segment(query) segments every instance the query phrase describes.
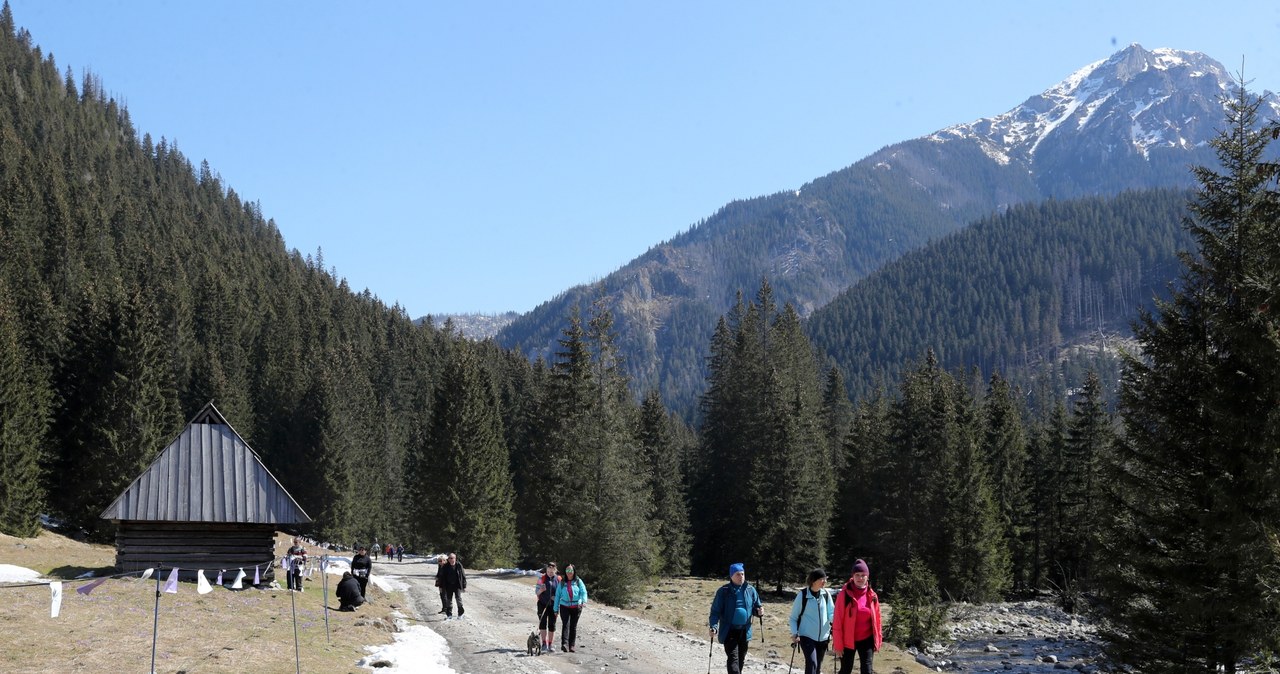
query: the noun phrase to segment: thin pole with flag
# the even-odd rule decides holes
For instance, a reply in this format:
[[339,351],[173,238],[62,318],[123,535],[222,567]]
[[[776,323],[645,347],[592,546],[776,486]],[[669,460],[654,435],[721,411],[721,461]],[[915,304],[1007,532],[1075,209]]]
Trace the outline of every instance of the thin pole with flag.
[[159,566],[155,575],[156,580],[155,601],[155,608],[153,626],[153,639],[151,659],[151,673],[155,674],[156,646],[158,634],[158,612],[161,593]]

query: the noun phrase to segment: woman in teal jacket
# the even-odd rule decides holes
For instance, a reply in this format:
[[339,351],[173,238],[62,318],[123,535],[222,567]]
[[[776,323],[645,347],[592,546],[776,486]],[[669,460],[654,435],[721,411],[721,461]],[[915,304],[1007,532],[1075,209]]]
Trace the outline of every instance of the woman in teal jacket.
[[569,564],[565,569],[565,578],[557,590],[555,600],[555,611],[559,613],[562,622],[561,639],[561,651],[575,652],[576,629],[581,612],[587,602],[587,591],[582,581],[576,575],[573,564]]
[[834,613],[834,601],[831,593],[825,589],[827,575],[824,569],[818,568],[810,572],[807,579],[807,587],[799,592],[794,601],[789,621],[792,637],[793,649],[797,643],[805,657],[805,674],[819,674],[828,644],[831,638]]

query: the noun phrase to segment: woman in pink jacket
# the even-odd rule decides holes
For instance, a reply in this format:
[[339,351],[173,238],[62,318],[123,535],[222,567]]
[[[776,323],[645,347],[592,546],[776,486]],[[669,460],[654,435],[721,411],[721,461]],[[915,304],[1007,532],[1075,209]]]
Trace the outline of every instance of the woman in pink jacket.
[[833,649],[840,664],[839,674],[852,674],[855,652],[861,664],[860,674],[872,674],[873,654],[881,648],[882,640],[880,607],[878,597],[869,584],[869,568],[865,561],[858,559],[852,568],[850,580],[841,588],[836,598],[832,631],[833,635]]

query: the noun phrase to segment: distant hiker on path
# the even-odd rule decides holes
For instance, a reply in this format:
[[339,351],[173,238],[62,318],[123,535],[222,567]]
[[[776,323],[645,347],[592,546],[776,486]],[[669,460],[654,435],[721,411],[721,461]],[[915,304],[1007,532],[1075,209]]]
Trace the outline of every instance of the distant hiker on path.
[[712,603],[709,618],[710,635],[714,637],[719,633],[718,640],[724,647],[727,659],[727,674],[741,674],[747,654],[748,644],[752,637],[751,621],[753,616],[762,617],[763,613],[762,605],[757,591],[745,583],[745,572],[743,563],[734,563],[729,568],[730,582],[719,588]]
[[339,611],[352,611],[365,602],[358,580],[353,576],[351,572],[344,572],[342,578],[338,584],[336,590],[336,594],[340,604]]
[[396,548],[396,552],[397,562],[403,562],[404,547],[403,544],[397,544]]
[[367,548],[362,546],[352,560],[351,565],[352,574],[358,582],[360,591],[362,597],[367,599],[367,586],[372,567],[372,561],[369,556]]
[[466,581],[464,569],[457,559],[456,553],[449,553],[445,563],[438,568],[435,585],[441,589],[446,620],[452,618],[452,602],[456,598],[458,609],[458,617],[462,618],[465,611],[462,600],[462,594],[466,588]]
[[805,661],[805,674],[820,674],[822,664],[832,633],[834,609],[834,601],[830,592],[825,589],[827,575],[824,569],[818,568],[811,571],[807,578],[807,587],[796,596],[791,612],[789,622],[793,646],[801,648]]
[[555,601],[561,582],[557,572],[557,563],[551,560],[546,566],[535,587],[539,625],[539,632],[544,652],[550,653],[554,652],[553,645],[557,615],[555,609]]
[[582,581],[576,577],[574,566],[570,564],[565,567],[565,578],[558,588],[554,604],[554,611],[560,615],[562,621],[561,650],[566,650],[566,642],[568,652],[575,652],[577,626],[580,615],[587,602],[587,591]]
[[835,615],[833,625],[833,645],[835,653],[840,662],[840,674],[851,674],[855,655],[860,659],[860,674],[872,674],[873,653],[881,649],[882,640],[880,607],[878,597],[869,584],[869,568],[864,560],[858,559],[853,566],[850,579],[838,593],[835,604]]

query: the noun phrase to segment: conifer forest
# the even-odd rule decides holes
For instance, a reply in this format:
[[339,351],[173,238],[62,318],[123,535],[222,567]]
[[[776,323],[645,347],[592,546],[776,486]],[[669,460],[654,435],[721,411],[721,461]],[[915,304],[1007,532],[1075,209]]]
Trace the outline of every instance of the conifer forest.
[[[1058,223],[1063,246],[1131,247],[1142,264],[1164,264],[1151,250],[1183,249],[1172,286],[1153,290],[1119,275],[1114,288],[1080,284],[1075,310],[1080,326],[1102,315],[1132,323],[1136,344],[1106,365],[1079,373],[1080,386],[1006,373],[1023,355],[1006,348],[1008,331],[1046,331],[1045,313],[1065,310],[1053,296],[1022,291],[1016,266],[950,251],[959,268],[1002,269],[1019,306],[1010,311],[979,285],[930,290],[987,299],[978,313],[895,314],[890,299],[911,277],[872,278],[842,304],[807,320],[775,296],[769,278],[743,289],[701,349],[705,386],[691,424],[655,391],[635,391],[607,302],[592,301],[564,316],[556,353],[538,360],[414,319],[369,291],[354,291],[318,251],[292,250],[252,196],[239,194],[205,161],[195,166],[175,144],[132,126],[127,109],[91,74],[76,80],[35,47],[5,6],[0,18],[0,532],[34,537],[45,513],[76,534],[108,542],[114,533],[100,515],[203,405],[212,400],[313,520],[316,539],[343,542],[401,540],[417,551],[454,550],[473,569],[571,558],[602,601],[625,603],[661,575],[721,576],[732,562],[745,562],[766,591],[797,586],[812,567],[825,566],[838,578],[855,558],[868,559],[887,603],[913,564],[933,573],[935,598],[981,602],[1051,591],[1062,604],[1105,612],[1110,650],[1162,672],[1211,671],[1280,647],[1280,338],[1280,171],[1265,155],[1280,126],[1257,118],[1258,98],[1239,88],[1214,146],[1222,167],[1195,168],[1195,190],[1141,192],[1026,207],[982,226],[1022,217]],[[950,371],[939,365],[938,350],[963,354],[970,366]],[[874,367],[863,354],[893,353],[893,368]],[[1097,241],[1098,223],[1124,246]],[[1067,255],[1055,273],[1070,277],[1073,257]],[[1132,298],[1165,290],[1154,303]],[[963,248],[963,232],[945,245]]]

